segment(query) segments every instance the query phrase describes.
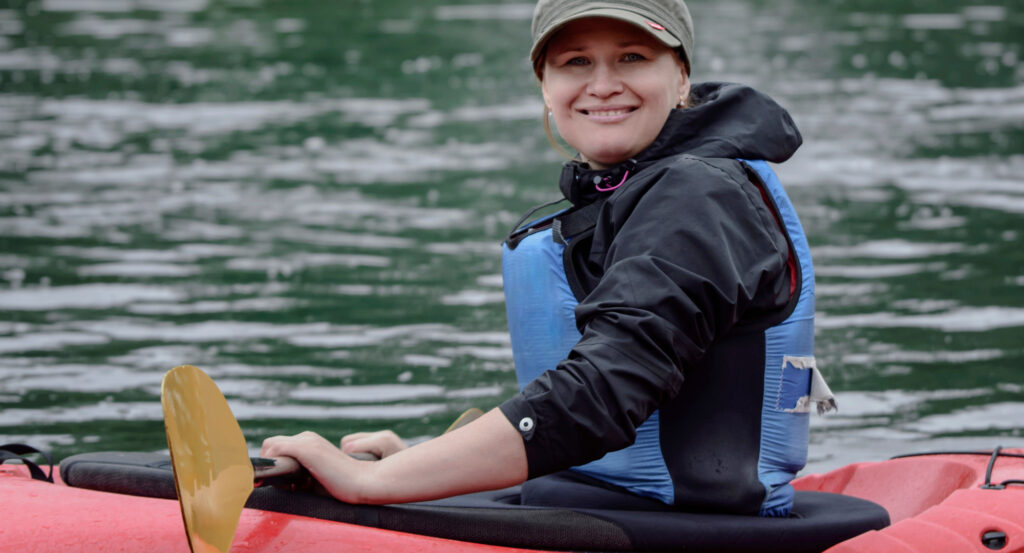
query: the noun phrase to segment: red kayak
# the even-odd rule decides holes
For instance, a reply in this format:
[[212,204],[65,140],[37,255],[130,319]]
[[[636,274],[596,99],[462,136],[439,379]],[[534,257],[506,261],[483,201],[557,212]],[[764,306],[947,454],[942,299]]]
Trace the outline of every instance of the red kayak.
[[[918,552],[923,553],[1024,552],[1024,449],[998,449],[992,452],[918,454],[881,462],[856,463],[824,474],[805,475],[793,482],[799,493],[809,497],[838,495],[884,508],[891,523],[886,527],[862,532],[824,549],[830,552]],[[0,542],[11,551],[53,552],[106,551],[188,552],[179,504],[174,500],[126,495],[68,486],[55,470],[53,483],[32,479],[23,464],[0,464],[0,496],[4,510],[0,523]],[[329,548],[351,552],[431,552],[474,553],[551,550],[556,548],[519,549],[416,534],[415,532],[441,534],[450,529],[410,528],[408,532],[251,508],[243,510],[232,552],[323,551]],[[755,522],[780,525],[756,550],[810,550],[795,543],[785,547],[776,538],[785,532],[786,519],[761,519]],[[687,548],[687,550],[734,551],[735,545],[720,541]],[[491,525],[500,510],[483,508],[479,526]],[[705,520],[731,519],[752,524],[757,517],[716,516]],[[355,522],[379,525],[386,517],[376,510],[371,520]],[[571,541],[558,543],[558,550],[573,549]],[[427,506],[419,510],[446,508]]]

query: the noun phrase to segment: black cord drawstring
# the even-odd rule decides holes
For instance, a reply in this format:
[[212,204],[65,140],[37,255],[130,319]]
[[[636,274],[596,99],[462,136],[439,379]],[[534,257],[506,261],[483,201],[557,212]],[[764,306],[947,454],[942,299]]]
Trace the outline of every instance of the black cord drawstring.
[[[53,483],[53,462],[50,454],[27,445],[21,444],[13,443],[11,444],[0,445],[0,464],[8,460],[20,460],[27,468],[32,478],[34,479]],[[49,467],[49,473],[47,474],[35,463],[23,456],[31,454],[41,454],[45,459]]]
[[993,484],[991,480],[992,474],[996,460],[1000,455],[1005,456],[1009,455],[1001,453],[1002,446],[997,446],[993,451],[986,470],[985,481],[981,488],[999,490],[1005,489],[1009,485],[1024,485],[1024,480],[1018,479],[1011,479],[1005,480],[997,484]]
[[1006,486],[1000,485],[993,485],[991,482],[991,477],[995,462],[1001,452],[1002,446],[996,446],[992,453],[986,469],[985,480],[984,484],[980,487],[983,489],[1002,489]]

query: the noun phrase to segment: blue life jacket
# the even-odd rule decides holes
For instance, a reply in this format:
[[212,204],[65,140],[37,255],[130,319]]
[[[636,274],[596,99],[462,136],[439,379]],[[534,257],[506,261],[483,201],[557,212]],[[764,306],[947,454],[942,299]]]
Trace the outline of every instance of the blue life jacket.
[[[810,402],[822,398],[812,395],[812,382],[825,385],[815,373],[813,345],[814,277],[809,248],[795,210],[773,171],[765,161],[742,161],[760,177],[763,192],[770,197],[781,226],[789,237],[801,280],[795,307],[786,320],[765,330],[764,383],[761,416],[760,451],[757,461],[757,477],[766,490],[760,511],[761,516],[786,516],[792,505],[794,490],[789,483],[806,462],[809,430],[808,417]],[[578,302],[568,282],[563,259],[565,244],[552,238],[552,228],[527,235],[512,248],[503,245],[503,273],[507,312],[517,378],[520,389],[547,370],[555,369],[582,337],[576,326],[574,310]],[[638,428],[635,442],[626,448],[608,453],[600,459],[572,469],[578,472],[669,504],[675,503],[673,483],[662,450],[661,440],[668,438],[661,433],[661,412],[655,412]],[[543,221],[529,224],[535,228],[544,228]]]

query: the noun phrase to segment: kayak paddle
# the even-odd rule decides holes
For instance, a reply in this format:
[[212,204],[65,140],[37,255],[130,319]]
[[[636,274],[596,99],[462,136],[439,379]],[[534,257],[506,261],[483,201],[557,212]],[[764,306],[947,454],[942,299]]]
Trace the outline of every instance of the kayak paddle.
[[253,489],[254,473],[243,434],[223,395],[209,376],[195,366],[183,365],[170,370],[163,378],[161,393],[165,427],[176,487],[189,546],[193,553],[228,553],[245,503]]

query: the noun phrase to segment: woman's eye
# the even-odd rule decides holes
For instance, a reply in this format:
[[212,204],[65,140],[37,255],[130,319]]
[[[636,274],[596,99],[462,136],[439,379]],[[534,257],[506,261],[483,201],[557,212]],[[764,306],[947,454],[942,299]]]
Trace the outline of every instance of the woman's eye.
[[638,53],[630,53],[623,56],[623,61],[631,62],[642,61],[646,59],[644,56]]
[[582,57],[575,57],[567,60],[566,65],[574,66],[585,65],[588,63],[586,58]]

